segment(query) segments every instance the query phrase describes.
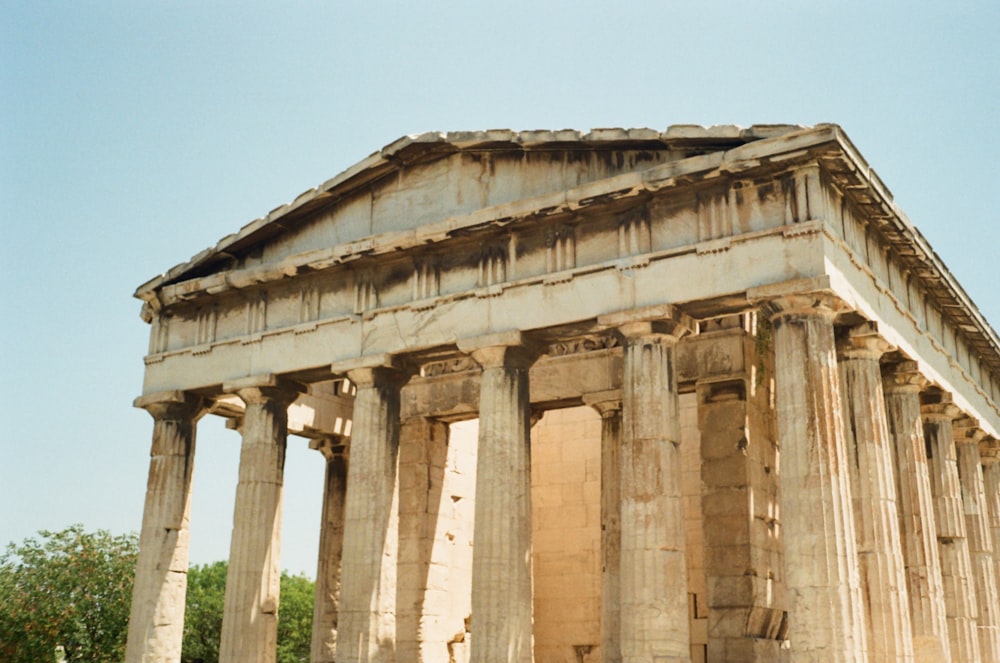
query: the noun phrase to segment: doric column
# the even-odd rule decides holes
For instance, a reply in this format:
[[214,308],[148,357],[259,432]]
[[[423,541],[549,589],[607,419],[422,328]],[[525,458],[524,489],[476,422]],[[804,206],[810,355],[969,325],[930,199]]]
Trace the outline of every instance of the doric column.
[[850,329],[839,347],[839,368],[843,401],[843,410],[861,583],[867,596],[866,624],[869,656],[872,661],[912,661],[914,656],[912,633],[896,498],[896,486],[892,447],[888,431],[880,365],[880,358],[890,347],[878,336],[874,324],[867,323]]
[[1000,456],[991,456],[983,459],[983,470],[987,512],[993,546],[995,573],[997,577],[998,585],[1000,585]]
[[698,382],[697,389],[698,427],[700,436],[702,529],[704,540],[703,556],[707,595],[708,659],[712,661],[779,661],[785,611],[774,567],[776,546],[775,533],[780,527],[775,481],[771,473],[774,444],[767,434],[753,394],[753,383],[748,380]]
[[600,645],[603,663],[621,663],[620,638],[620,558],[621,550],[620,507],[620,454],[622,439],[622,407],[620,390],[586,395],[583,400],[600,414],[602,421],[601,446],[601,550],[602,560],[600,617],[601,631]]
[[938,540],[951,652],[953,660],[965,663],[977,663],[981,661],[976,621],[977,603],[968,545],[952,420],[959,412],[946,396],[931,395],[922,406],[924,429],[935,508],[935,521]]
[[271,375],[224,385],[224,390],[238,395],[246,405],[242,423],[242,442],[224,606],[219,659],[221,663],[267,663],[275,660],[280,582],[281,515],[283,491],[283,476],[287,431],[287,409],[299,393],[291,384],[282,383]]
[[980,455],[979,443],[985,436],[985,432],[973,426],[966,425],[960,428],[955,426],[957,457],[970,559],[972,565],[977,603],[977,630],[979,638],[980,652],[983,661],[1000,661],[1000,626],[997,621],[1000,608],[994,564],[994,551],[987,513],[987,501]]
[[530,486],[530,436],[531,414],[527,372],[537,355],[521,344],[520,334],[514,333],[459,343],[459,349],[468,352],[482,368],[480,394],[472,584],[471,659],[473,663],[530,663],[532,659],[531,503]]
[[416,417],[403,422],[401,427],[399,461],[399,542],[398,555],[396,660],[400,662],[429,663],[448,660],[448,642],[455,634],[449,593],[451,578],[450,560],[434,557],[437,527],[440,516],[448,449],[449,429],[447,423],[424,417]]
[[768,305],[773,327],[778,435],[781,455],[781,505],[787,586],[792,604],[788,630],[793,660],[800,662],[831,663],[865,661],[864,609],[860,595],[856,540],[837,367],[833,323],[836,303],[822,295],[781,297]]
[[175,391],[148,395],[136,399],[135,406],[145,409],[155,418],[149,471],[129,625],[126,658],[127,663],[180,661],[188,563],[190,498],[194,459],[196,422],[202,411],[202,400],[187,393]]
[[623,663],[652,663],[656,661],[688,661],[690,654],[689,620],[687,600],[687,573],[681,480],[680,427],[676,367],[676,344],[687,329],[673,319],[653,321],[625,321],[617,327],[623,339],[622,444],[620,461],[621,543],[620,574],[620,646]]
[[886,366],[883,378],[889,435],[893,446],[896,486],[905,571],[916,662],[926,663],[949,662],[951,658],[940,563],[934,517],[934,505],[920,409],[920,392],[927,384],[914,362],[904,361]]
[[400,427],[399,416],[401,387],[407,378],[406,374],[387,365],[351,369],[347,376],[356,386],[346,497],[344,539],[338,629],[337,662],[366,663],[394,661],[395,644],[396,563],[398,544],[398,494],[397,467]]
[[312,663],[334,663],[336,654],[338,620],[344,528],[344,517],[348,463],[342,438],[335,437],[310,440],[310,448],[318,450],[325,459],[325,477],[321,518],[310,659]]

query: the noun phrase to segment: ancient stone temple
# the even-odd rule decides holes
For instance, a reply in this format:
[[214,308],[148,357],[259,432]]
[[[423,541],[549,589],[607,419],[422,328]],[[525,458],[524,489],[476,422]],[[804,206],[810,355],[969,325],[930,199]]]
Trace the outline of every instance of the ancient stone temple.
[[243,435],[220,651],[226,663],[273,662],[279,609],[282,473],[288,434],[307,436],[325,470],[312,660],[316,663],[671,662],[1000,662],[1000,340],[839,126],[766,126],[620,130],[430,133],[401,139],[142,286],[136,291],[151,331],[143,392],[135,403],[153,416],[152,450],[128,643],[128,661],[177,661],[180,657],[197,421],[206,413],[224,417]]

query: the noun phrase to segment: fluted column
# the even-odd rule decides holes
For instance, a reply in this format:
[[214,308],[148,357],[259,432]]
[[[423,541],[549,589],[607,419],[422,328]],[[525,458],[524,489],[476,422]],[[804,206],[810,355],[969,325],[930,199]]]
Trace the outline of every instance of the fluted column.
[[866,596],[866,620],[869,657],[874,661],[896,661],[901,663],[915,660],[896,497],[893,456],[888,430],[879,357],[890,347],[877,334],[873,324],[867,323],[850,330],[839,347],[839,368],[842,390],[845,433],[862,591]]
[[976,620],[977,602],[968,545],[952,420],[959,410],[942,395],[941,401],[922,404],[924,428],[935,507],[935,521],[938,540],[951,652],[954,661],[965,663],[981,663]]
[[620,457],[622,438],[622,414],[621,391],[585,395],[584,401],[597,410],[602,420],[601,447],[601,547],[602,561],[600,618],[601,630],[600,644],[603,663],[621,663],[620,634],[620,570],[621,540],[620,517]]
[[[396,659],[402,663],[431,663],[448,660],[448,641],[456,635],[448,593],[452,588],[451,582],[461,586],[452,575],[448,559],[443,559],[440,551],[435,559],[435,533],[441,514],[441,501],[445,483],[449,436],[448,423],[424,417],[416,417],[402,422],[399,461],[399,544],[398,559]],[[446,575],[441,572],[442,567],[449,570]]]
[[837,367],[833,323],[835,302],[821,296],[787,296],[770,302],[776,370],[776,408],[781,461],[781,505],[787,586],[792,605],[788,632],[793,660],[797,662],[833,663],[866,661],[864,610],[860,595],[856,540]]
[[155,418],[147,487],[129,625],[126,658],[127,663],[149,662],[150,663],[180,661],[188,563],[190,499],[194,459],[196,422],[202,411],[202,400],[189,394],[173,391],[136,398],[135,406],[145,409]]
[[532,657],[531,507],[530,482],[530,406],[528,384],[528,370],[536,355],[518,342],[519,334],[458,344],[460,349],[469,352],[482,369],[481,375],[472,579],[471,663],[531,663]]
[[920,409],[920,392],[927,384],[914,362],[904,361],[886,367],[883,378],[889,435],[892,440],[901,535],[916,662],[933,663],[952,661],[934,516],[934,505]]
[[988,519],[993,546],[995,572],[998,584],[1000,584],[1000,457],[992,456],[983,460],[984,485]]
[[407,375],[386,365],[353,369],[347,374],[356,389],[346,495],[344,535],[337,646],[337,663],[382,663],[395,661],[396,562],[398,545],[398,493],[397,470],[400,427],[400,389]]
[[310,448],[318,450],[325,458],[325,477],[321,518],[310,658],[311,663],[334,663],[336,656],[337,635],[344,531],[344,518],[348,462],[342,438],[337,437],[311,440]]
[[1000,661],[1000,626],[997,621],[1000,608],[994,564],[994,551],[987,513],[987,501],[980,455],[979,442],[985,437],[985,433],[976,427],[955,429],[958,465],[970,558],[972,566],[977,604],[977,630],[979,638],[980,652],[983,661]]
[[687,572],[681,479],[680,427],[676,367],[676,343],[687,330],[672,320],[649,322],[625,322],[618,327],[624,344],[622,396],[622,444],[620,460],[621,544],[620,573],[620,645],[623,663],[652,663],[656,661],[688,661],[690,654],[689,620],[687,598]]
[[225,595],[219,663],[273,663],[276,655],[280,575],[281,517],[287,429],[287,409],[297,395],[297,391],[270,376],[224,385],[225,390],[237,394],[244,402],[246,407],[242,422],[242,443]]

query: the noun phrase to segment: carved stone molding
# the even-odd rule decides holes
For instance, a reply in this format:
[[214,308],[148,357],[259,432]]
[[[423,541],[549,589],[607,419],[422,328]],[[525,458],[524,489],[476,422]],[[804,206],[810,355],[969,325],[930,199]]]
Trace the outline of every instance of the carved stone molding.
[[557,342],[550,345],[546,354],[551,357],[558,357],[620,347],[620,340],[613,334],[609,334],[590,335]]

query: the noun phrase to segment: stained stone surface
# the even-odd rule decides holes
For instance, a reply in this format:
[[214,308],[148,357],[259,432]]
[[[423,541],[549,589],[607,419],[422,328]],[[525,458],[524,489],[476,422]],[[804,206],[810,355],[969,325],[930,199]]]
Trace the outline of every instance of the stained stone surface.
[[142,285],[136,291],[151,332],[140,405],[154,416],[153,441],[127,652],[128,662],[180,660],[196,421],[203,412],[227,418],[243,437],[221,649],[225,661],[275,660],[285,436],[307,436],[326,467],[312,654],[313,662],[556,663],[987,661],[1000,657],[997,579],[1000,559],[1000,340],[840,127],[777,125],[428,133],[401,138]]

